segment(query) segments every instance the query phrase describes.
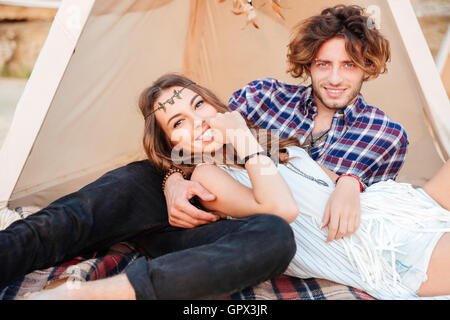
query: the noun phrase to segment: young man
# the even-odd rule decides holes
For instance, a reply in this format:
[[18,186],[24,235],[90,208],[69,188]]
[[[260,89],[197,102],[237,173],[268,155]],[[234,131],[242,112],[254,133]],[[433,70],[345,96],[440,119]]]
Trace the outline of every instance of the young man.
[[[381,110],[367,104],[360,92],[363,82],[373,79],[386,71],[386,64],[390,58],[389,43],[373,25],[360,6],[339,6],[323,10],[321,14],[307,19],[300,23],[290,44],[288,53],[289,71],[294,78],[310,78],[311,86],[290,85],[274,79],[262,79],[254,81],[234,93],[229,102],[229,110],[237,110],[252,122],[262,127],[277,131],[281,137],[296,136],[310,154],[318,163],[340,175],[336,188],[329,200],[323,219],[323,227],[329,227],[328,241],[341,238],[356,231],[359,225],[359,193],[363,187],[382,180],[395,179],[405,160],[408,142],[406,133],[400,124],[393,121]],[[181,227],[193,227],[206,222],[207,212],[193,212],[186,199],[195,194],[189,181],[182,181],[181,175],[175,175],[168,179],[165,191],[171,224]],[[202,190],[197,196],[205,197],[206,191]]]

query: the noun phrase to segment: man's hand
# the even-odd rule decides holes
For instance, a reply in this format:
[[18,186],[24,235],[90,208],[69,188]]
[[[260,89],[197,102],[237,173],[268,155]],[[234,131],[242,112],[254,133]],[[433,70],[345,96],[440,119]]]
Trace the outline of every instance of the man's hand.
[[188,201],[195,196],[196,196],[205,201],[211,201],[215,200],[215,195],[211,194],[197,182],[188,180],[184,180],[180,173],[173,174],[167,179],[164,192],[166,200],[170,225],[183,228],[193,228],[205,224],[217,221],[220,217],[214,214],[198,209]]
[[328,226],[329,230],[327,240],[329,242],[345,237],[353,233],[358,229],[360,222],[360,189],[359,182],[353,177],[344,176],[339,180],[335,189],[328,200],[322,222],[322,228]]

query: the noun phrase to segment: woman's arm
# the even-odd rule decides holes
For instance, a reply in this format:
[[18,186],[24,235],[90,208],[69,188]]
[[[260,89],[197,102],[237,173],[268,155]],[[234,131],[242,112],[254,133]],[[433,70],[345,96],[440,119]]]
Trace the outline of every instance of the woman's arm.
[[[245,187],[221,169],[211,165],[205,165],[197,167],[192,174],[191,180],[197,181],[212,193],[216,195],[216,200],[202,203],[206,208],[235,217],[241,217],[259,213],[275,214],[290,222],[294,221],[298,213],[298,208],[289,188],[272,160],[265,155],[256,155],[246,162],[245,166],[251,181],[253,189]],[[208,120],[211,127],[222,134],[228,143],[232,144],[239,158],[243,159],[248,156],[263,150],[248,128],[241,115],[237,111],[230,113],[219,114],[216,118]]]
[[[338,182],[326,205],[322,221],[322,228],[328,227],[328,234],[327,241],[329,242],[349,235],[353,233],[358,229],[360,222],[360,188],[359,183],[354,177],[343,176]],[[330,178],[332,181],[336,181],[338,175],[320,164],[319,165]]]
[[[274,197],[272,187],[278,187],[274,180],[263,186],[256,182],[253,189],[247,187],[237,181],[226,172],[214,165],[201,165],[196,168],[191,176],[191,180],[196,181],[216,195],[215,201],[200,201],[204,207],[222,216],[227,215],[236,218],[257,214],[273,214],[281,217],[289,223],[294,221],[298,213],[298,209],[289,191],[285,194],[278,198]],[[259,188],[266,189],[267,193],[273,193],[265,198],[265,201],[257,200],[255,193]],[[262,189],[259,194],[265,193]],[[270,176],[265,176],[270,180]]]

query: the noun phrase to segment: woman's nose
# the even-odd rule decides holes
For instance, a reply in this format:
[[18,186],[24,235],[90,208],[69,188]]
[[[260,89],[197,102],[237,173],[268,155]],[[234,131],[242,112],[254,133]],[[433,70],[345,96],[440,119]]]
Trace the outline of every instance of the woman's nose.
[[203,127],[205,123],[205,119],[202,117],[198,115],[195,115],[193,118],[194,125],[194,129],[199,129]]

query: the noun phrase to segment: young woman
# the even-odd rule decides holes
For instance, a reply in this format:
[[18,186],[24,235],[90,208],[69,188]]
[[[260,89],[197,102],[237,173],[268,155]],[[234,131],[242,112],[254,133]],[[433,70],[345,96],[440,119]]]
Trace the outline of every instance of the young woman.
[[[327,230],[323,228],[323,215],[328,198],[333,190],[337,176],[313,161],[306,152],[297,146],[296,140],[276,140],[269,132],[265,135],[256,128],[252,131],[244,118],[237,112],[228,113],[226,107],[210,91],[179,75],[169,74],[159,79],[141,95],[140,107],[145,119],[144,147],[151,163],[165,171],[175,165],[216,195],[215,201],[200,201],[204,207],[222,217],[238,218],[261,213],[270,213],[278,216],[290,223],[296,239],[297,251],[285,274],[305,278],[314,277],[327,279],[363,290],[379,299],[400,299],[450,295],[450,235],[450,188],[450,163],[448,162],[436,176],[421,189],[415,189],[410,185],[390,181],[377,183],[369,187],[361,195],[361,216],[358,230],[349,236],[331,242],[327,241]],[[86,283],[76,295],[88,294],[93,283]],[[57,296],[65,288],[57,288],[47,294]]]

